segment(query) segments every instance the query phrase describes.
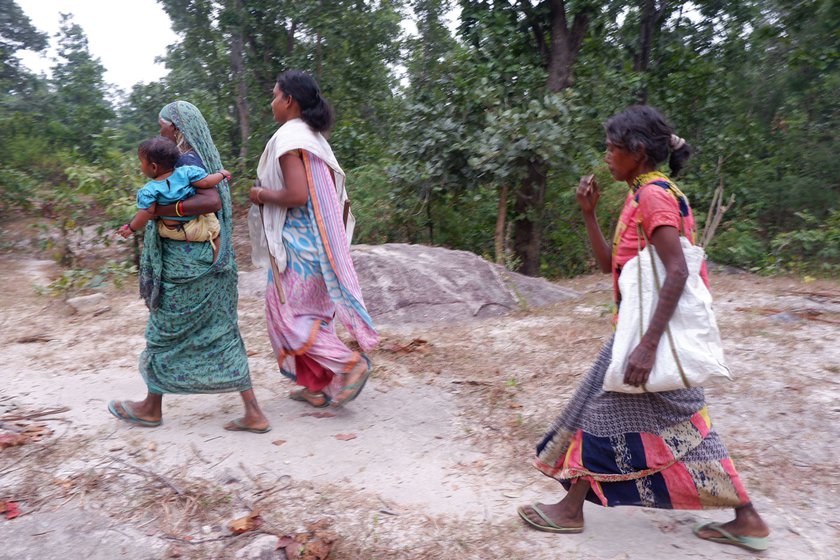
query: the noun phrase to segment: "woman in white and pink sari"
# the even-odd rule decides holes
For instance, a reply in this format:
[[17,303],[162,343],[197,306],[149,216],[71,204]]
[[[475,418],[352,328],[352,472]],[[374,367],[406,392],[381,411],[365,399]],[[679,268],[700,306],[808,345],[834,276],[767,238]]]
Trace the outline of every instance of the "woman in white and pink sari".
[[290,393],[290,398],[318,407],[341,406],[355,399],[364,387],[371,372],[371,364],[365,355],[350,349],[336,334],[334,319],[338,318],[364,351],[374,349],[379,339],[365,307],[349,248],[354,221],[349,213],[344,174],[322,132],[329,129],[333,121],[332,112],[314,80],[303,72],[292,70],[280,75],[274,88],[271,105],[274,117],[281,126],[268,142],[258,165],[258,183],[250,192],[249,198],[254,203],[249,216],[253,260],[257,265],[269,267],[266,295],[266,311],[269,336],[282,373],[302,387]]

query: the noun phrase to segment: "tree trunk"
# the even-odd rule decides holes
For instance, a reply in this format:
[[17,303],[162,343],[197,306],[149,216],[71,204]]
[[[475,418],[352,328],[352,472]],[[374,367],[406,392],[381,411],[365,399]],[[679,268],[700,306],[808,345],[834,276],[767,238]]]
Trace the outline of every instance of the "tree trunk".
[[434,225],[432,213],[432,193],[431,189],[429,189],[426,196],[426,218],[427,216],[426,224],[428,229],[429,241],[429,245],[434,245]]
[[503,184],[500,189],[497,219],[494,239],[495,251],[495,260],[497,264],[505,265],[505,229],[507,210],[507,194],[508,188],[506,184]]
[[[641,73],[647,73],[650,64],[653,40],[654,34],[658,29],[664,18],[665,11],[667,7],[667,0],[662,0],[661,6],[657,9],[655,0],[642,0],[639,42],[639,48],[634,57],[634,71]],[[643,104],[647,103],[648,93],[647,80],[643,80],[641,85],[636,95],[638,103]]]
[[571,27],[569,27],[564,0],[551,0],[551,35],[549,51],[547,87],[551,92],[558,92],[572,85],[572,68],[579,55],[581,44],[588,28],[589,15],[587,11],[583,11],[575,15]]
[[[573,80],[572,69],[579,55],[581,45],[587,31],[590,14],[593,7],[585,8],[577,13],[569,26],[564,0],[550,0],[551,17],[550,28],[550,43],[546,45],[545,38],[539,18],[529,0],[520,0],[520,6],[525,14],[536,41],[538,49],[546,62],[547,74],[546,88],[552,92],[558,92],[570,86]],[[526,275],[537,275],[540,267],[540,256],[547,167],[546,163],[538,159],[528,162],[528,176],[517,189],[515,207],[517,218],[514,227],[513,251],[520,263],[518,270]]]
[[240,132],[239,166],[243,166],[248,156],[248,143],[251,133],[250,129],[249,108],[247,100],[247,85],[243,57],[244,48],[243,33],[243,23],[239,18],[243,12],[242,0],[234,0],[233,7],[237,16],[237,24],[232,34],[231,47],[231,62],[233,73],[233,79],[236,86],[236,98],[235,103]]
[[513,245],[515,254],[520,261],[517,271],[530,276],[538,275],[540,267],[540,254],[542,222],[546,184],[546,166],[544,162],[536,162],[530,161],[528,165],[528,175],[516,193],[515,209],[518,217],[514,227]]

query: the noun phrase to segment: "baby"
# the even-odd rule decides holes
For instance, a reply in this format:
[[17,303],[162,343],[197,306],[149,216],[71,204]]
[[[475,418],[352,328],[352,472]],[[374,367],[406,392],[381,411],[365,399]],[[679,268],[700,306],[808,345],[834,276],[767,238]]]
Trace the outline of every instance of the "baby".
[[196,216],[183,216],[182,211],[182,201],[195,194],[195,188],[212,188],[225,179],[230,179],[231,174],[225,169],[209,174],[200,167],[189,165],[174,167],[180,155],[175,142],[163,137],[156,137],[145,141],[138,146],[138,154],[142,172],[152,180],[146,183],[137,193],[137,205],[139,210],[130,222],[118,229],[117,234],[125,238],[145,227],[149,220],[153,218],[157,204],[164,205],[175,204],[176,216],[160,218],[158,226],[159,236],[182,241],[201,242],[210,241],[216,252],[216,245],[212,242],[219,236],[220,224],[215,214],[207,214]]

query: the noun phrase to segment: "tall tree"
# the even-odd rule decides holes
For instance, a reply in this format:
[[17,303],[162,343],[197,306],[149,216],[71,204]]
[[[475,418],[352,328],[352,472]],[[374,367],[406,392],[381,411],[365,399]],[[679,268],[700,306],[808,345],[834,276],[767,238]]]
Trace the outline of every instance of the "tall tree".
[[1,91],[10,93],[18,90],[20,85],[27,73],[21,66],[20,62],[15,53],[20,50],[42,51],[46,48],[48,41],[48,36],[38,30],[32,25],[30,20],[14,0],[0,0],[0,83]]
[[83,156],[89,159],[96,158],[98,148],[97,143],[98,135],[116,115],[106,97],[106,84],[104,80],[104,68],[99,59],[92,56],[89,50],[87,37],[81,27],[72,21],[72,16],[68,14],[61,14],[60,30],[58,34],[58,59],[52,70],[52,83],[54,88],[56,101],[53,105],[59,128],[62,132],[61,139],[65,147],[76,147]]

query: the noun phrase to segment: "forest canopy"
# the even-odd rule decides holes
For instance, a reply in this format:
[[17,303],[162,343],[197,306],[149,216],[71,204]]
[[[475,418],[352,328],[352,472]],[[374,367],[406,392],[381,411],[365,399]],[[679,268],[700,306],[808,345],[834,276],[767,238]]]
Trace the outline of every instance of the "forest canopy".
[[[85,32],[69,14],[62,14],[55,64],[49,76],[31,74],[19,61],[16,52],[45,49],[51,38],[35,28],[14,0],[0,0],[0,127],[0,209],[5,217],[14,212],[41,216],[65,235],[84,225],[101,224],[103,238],[132,214],[133,194],[143,181],[136,158],[137,143],[156,134],[159,108],[178,98],[196,104],[207,118],[226,167],[237,172],[233,196],[242,209],[263,145],[276,128],[269,107],[271,89],[279,72],[296,67],[314,75],[338,114],[330,141],[346,173],[357,224],[355,243],[412,242],[468,250],[531,275],[568,276],[590,271],[593,265],[573,191],[580,175],[594,172],[604,189],[600,211],[603,228],[610,228],[628,187],[612,182],[603,161],[603,120],[632,103],[648,103],[661,109],[697,153],[678,182],[691,200],[702,227],[719,186],[728,208],[707,251],[716,262],[768,273],[836,274],[840,269],[840,159],[835,153],[840,120],[840,5],[834,0],[563,1],[559,0],[159,0],[179,37],[164,56],[167,72],[159,81],[137,85],[115,102],[100,61],[90,52]],[[74,266],[72,251],[65,245],[56,253],[69,268]]]

